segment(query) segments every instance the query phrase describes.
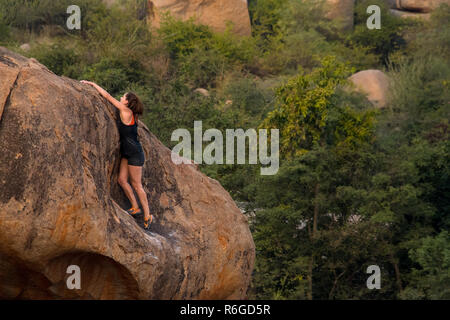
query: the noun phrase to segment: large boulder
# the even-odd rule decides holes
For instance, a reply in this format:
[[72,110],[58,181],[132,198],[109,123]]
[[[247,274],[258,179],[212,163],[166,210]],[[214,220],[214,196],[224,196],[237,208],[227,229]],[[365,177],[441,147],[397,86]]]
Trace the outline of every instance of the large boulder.
[[355,0],[325,0],[325,4],[326,16],[329,19],[337,21],[341,28],[345,30],[351,29],[353,27],[354,19],[354,6]]
[[169,11],[171,15],[179,19],[184,20],[194,17],[195,21],[201,24],[210,26],[213,30],[221,32],[225,30],[227,25],[227,21],[233,22],[233,32],[240,35],[247,36],[251,36],[251,26],[247,3],[245,0],[148,0],[148,18],[155,27],[159,27],[161,20],[161,13]]
[[382,71],[378,70],[365,70],[356,73],[352,75],[349,79],[354,85],[357,91],[367,95],[368,100],[372,103],[377,107],[382,108],[386,106],[389,86],[389,79]]
[[386,0],[390,7],[390,8],[403,11],[419,12],[426,13],[430,12],[440,6],[440,4],[445,3],[450,4],[450,0]]
[[415,12],[399,10],[395,9],[390,9],[389,12],[393,15],[402,18],[414,18],[422,20],[428,20],[430,17],[430,13]]
[[[254,264],[255,248],[247,220],[230,196],[217,181],[202,174],[194,163],[175,165],[171,159],[171,150],[166,148],[140,120],[138,132],[147,159],[143,168],[143,186],[148,195],[150,209],[156,218],[149,231],[142,229],[142,220],[135,220],[122,209],[131,206],[117,182],[120,157],[119,136],[115,121],[118,115],[117,110],[90,86],[68,78],[57,76],[35,60],[26,58],[0,47],[0,298],[44,299],[63,298],[106,299],[245,299]],[[68,289],[65,283],[70,275],[66,269],[71,265],[79,266],[81,273],[81,289]]]
[[403,18],[417,18],[421,19],[426,20],[430,18],[430,13],[444,3],[450,5],[450,0],[385,0],[388,4],[390,8],[390,13],[396,16]]

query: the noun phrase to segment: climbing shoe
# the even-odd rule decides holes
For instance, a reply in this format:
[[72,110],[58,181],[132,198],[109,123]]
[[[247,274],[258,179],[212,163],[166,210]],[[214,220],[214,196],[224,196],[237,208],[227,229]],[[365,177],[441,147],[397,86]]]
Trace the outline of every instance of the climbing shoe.
[[153,220],[153,215],[150,215],[150,217],[147,221],[144,217],[144,229],[148,230]]
[[142,212],[139,208],[135,208],[133,207],[129,209],[128,208],[127,213],[128,213],[132,216],[134,217],[138,216],[142,214]]

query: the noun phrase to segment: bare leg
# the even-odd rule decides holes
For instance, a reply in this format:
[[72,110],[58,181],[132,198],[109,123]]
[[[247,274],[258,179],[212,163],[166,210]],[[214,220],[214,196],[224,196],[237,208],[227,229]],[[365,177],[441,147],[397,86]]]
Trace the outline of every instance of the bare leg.
[[130,184],[128,182],[128,161],[125,157],[121,159],[118,181],[119,184],[123,189],[126,195],[130,202],[132,207],[137,208],[138,208],[138,204]]
[[144,214],[145,218],[147,221],[150,217],[149,205],[148,204],[147,195],[142,185],[142,168],[144,168],[140,166],[136,166],[128,165],[130,176],[130,180],[133,187],[136,192],[143,207]]

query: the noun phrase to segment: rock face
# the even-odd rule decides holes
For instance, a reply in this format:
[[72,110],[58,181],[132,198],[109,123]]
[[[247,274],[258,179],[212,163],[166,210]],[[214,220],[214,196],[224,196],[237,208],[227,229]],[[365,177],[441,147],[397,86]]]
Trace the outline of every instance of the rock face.
[[[140,121],[138,132],[146,157],[143,173],[143,185],[148,195],[150,209],[156,218],[149,231],[142,229],[142,221],[137,221],[120,208],[129,208],[128,200],[117,182],[120,157],[119,136],[115,121],[118,115],[115,108],[89,86],[68,78],[56,76],[34,59],[28,59],[0,47],[0,299],[41,299],[67,298],[82,299],[238,299],[245,298],[254,264],[255,248],[246,217],[240,211],[230,196],[217,181],[202,174],[194,164],[175,165],[171,160],[171,150],[167,148]],[[71,274],[66,271],[71,264],[79,266],[81,273],[81,289],[68,290],[66,283]]]
[[390,9],[389,12],[393,15],[402,18],[416,18],[426,20],[430,18],[430,13],[413,12],[409,11],[405,11],[394,9]]
[[326,17],[330,19],[335,20],[339,23],[342,29],[350,29],[353,27],[354,17],[353,19],[354,11],[354,6],[355,0],[325,0],[325,8],[327,13]]
[[387,101],[387,97],[389,85],[389,79],[382,71],[378,70],[365,70],[356,73],[349,78],[349,79],[355,86],[357,90],[367,95],[368,100],[373,103],[377,107],[382,108],[386,106]]
[[198,88],[193,91],[196,92],[206,97],[210,96],[210,94],[208,90],[203,88]]
[[450,0],[386,0],[386,1],[391,9],[390,12],[395,15],[405,18],[411,18],[409,17],[427,19],[431,16],[429,13],[438,8],[441,4],[445,3],[450,5]]
[[440,6],[440,4],[445,3],[450,4],[450,0],[386,0],[392,9],[396,9],[405,11],[418,12],[427,13],[432,11]]
[[28,43],[25,43],[21,45],[20,48],[21,49],[27,52],[28,51],[32,48],[31,47]]
[[251,27],[249,14],[246,0],[148,0],[148,17],[151,23],[156,27],[160,26],[162,12],[169,11],[175,17],[182,20],[186,20],[192,17],[199,23],[210,26],[214,31],[225,31],[227,21],[231,21],[234,23],[233,32],[240,35],[247,36],[251,36]]

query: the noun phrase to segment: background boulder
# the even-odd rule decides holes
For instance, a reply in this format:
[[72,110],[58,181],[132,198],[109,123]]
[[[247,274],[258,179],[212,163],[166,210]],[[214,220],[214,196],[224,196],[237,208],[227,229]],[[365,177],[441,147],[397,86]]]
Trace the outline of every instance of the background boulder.
[[429,13],[438,8],[441,4],[445,3],[450,5],[450,0],[385,0],[388,4],[390,8],[390,12],[395,15],[404,18],[411,18],[429,19],[430,15]]
[[168,11],[175,17],[182,20],[186,20],[192,17],[199,23],[210,26],[215,31],[225,31],[227,21],[234,22],[233,32],[240,35],[247,36],[251,36],[251,26],[247,3],[245,0],[148,0],[148,8],[149,12],[148,17],[152,24],[158,28],[161,18],[161,12]]
[[368,100],[373,103],[377,107],[382,108],[386,106],[387,101],[387,97],[389,85],[389,79],[382,71],[378,70],[363,70],[352,75],[349,79],[355,86],[357,90],[367,95]]
[[355,0],[325,0],[325,7],[327,11],[326,17],[330,19],[335,20],[339,23],[343,29],[350,29],[353,27],[354,19],[354,8]]
[[450,0],[386,0],[392,9],[396,9],[405,11],[420,12],[425,13],[430,12],[440,6],[440,4],[445,3],[450,4]]

